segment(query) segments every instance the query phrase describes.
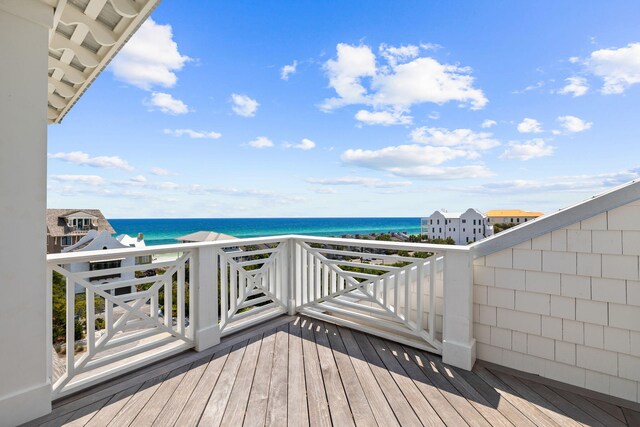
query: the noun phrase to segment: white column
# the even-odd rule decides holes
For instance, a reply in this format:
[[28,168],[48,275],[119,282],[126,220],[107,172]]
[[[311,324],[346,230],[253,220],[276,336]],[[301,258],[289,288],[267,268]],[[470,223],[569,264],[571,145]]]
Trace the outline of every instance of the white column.
[[467,370],[472,368],[476,358],[475,343],[473,336],[473,320],[472,316],[473,298],[473,271],[471,251],[457,252],[446,252],[444,259],[444,303],[443,338],[443,351],[442,356],[445,363]]
[[196,257],[197,261],[193,267],[194,272],[195,285],[194,289],[196,293],[194,298],[196,311],[195,316],[195,330],[196,350],[201,351],[220,343],[220,331],[218,323],[219,318],[218,311],[218,255],[212,246],[204,246],[198,248]]
[[0,426],[16,425],[50,412],[51,385],[48,370],[52,346],[47,340],[47,329],[50,304],[47,300],[46,259],[46,224],[47,116],[47,79],[48,33],[53,21],[53,8],[38,0],[0,0],[0,107],[0,243],[3,249],[0,258],[0,411]]

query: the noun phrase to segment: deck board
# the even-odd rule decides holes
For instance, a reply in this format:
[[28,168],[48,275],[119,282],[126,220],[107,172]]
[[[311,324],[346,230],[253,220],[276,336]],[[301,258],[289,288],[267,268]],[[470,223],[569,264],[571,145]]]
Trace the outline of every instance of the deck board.
[[56,402],[51,414],[30,422],[28,426],[213,426],[226,425],[267,426],[420,426],[424,425],[471,426],[509,425],[520,426],[601,425],[611,426],[640,425],[640,414],[633,404],[578,388],[567,389],[557,383],[526,374],[479,362],[472,371],[463,371],[444,364],[439,356],[367,334],[306,317],[284,316],[227,337],[217,346],[199,353],[192,351],[183,353]]

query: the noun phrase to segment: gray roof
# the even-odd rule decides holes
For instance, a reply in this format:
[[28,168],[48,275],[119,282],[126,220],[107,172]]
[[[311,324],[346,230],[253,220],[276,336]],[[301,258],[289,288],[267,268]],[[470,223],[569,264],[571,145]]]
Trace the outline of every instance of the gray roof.
[[54,237],[67,235],[71,232],[66,225],[65,217],[74,213],[83,212],[98,218],[97,219],[97,231],[106,231],[113,235],[115,231],[99,209],[47,209],[47,215],[46,219],[47,227],[47,234]]
[[176,240],[187,242],[205,242],[210,241],[231,240],[235,240],[239,239],[233,236],[221,233],[210,231],[200,231],[176,238]]

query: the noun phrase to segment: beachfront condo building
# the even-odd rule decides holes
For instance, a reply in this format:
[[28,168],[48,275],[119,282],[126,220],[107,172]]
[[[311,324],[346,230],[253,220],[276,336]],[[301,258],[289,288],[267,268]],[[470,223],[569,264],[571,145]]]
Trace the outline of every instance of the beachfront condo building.
[[491,210],[485,213],[488,224],[503,224],[516,225],[533,220],[543,215],[543,212],[532,212],[514,209],[510,210]]
[[462,213],[456,212],[449,212],[445,210],[437,210],[430,216],[421,220],[421,234],[431,239],[446,239],[450,237],[459,245],[463,245],[475,242],[493,234],[493,229],[487,220],[487,216],[476,209],[471,208]]

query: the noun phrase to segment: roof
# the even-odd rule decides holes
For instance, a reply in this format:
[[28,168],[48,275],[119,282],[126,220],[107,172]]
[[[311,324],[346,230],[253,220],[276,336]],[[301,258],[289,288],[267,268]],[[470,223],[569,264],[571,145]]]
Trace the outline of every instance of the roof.
[[235,237],[230,235],[211,231],[199,231],[194,233],[183,236],[176,238],[176,240],[187,242],[205,242],[209,241],[232,240],[239,240]]
[[539,217],[545,214],[541,212],[532,212],[520,210],[515,210],[491,210],[485,213],[486,216],[491,217]]
[[77,243],[62,250],[62,253],[66,253],[82,251],[87,251],[107,249],[111,249],[126,248],[127,246],[123,244],[116,239],[109,233],[106,231],[102,231],[90,230],[87,234],[80,239]]
[[533,220],[525,222],[519,225],[470,245],[475,257],[488,255],[503,250],[548,233],[564,228],[581,221],[636,201],[640,199],[640,180],[634,180],[586,200],[553,213],[541,216]]
[[97,227],[98,231],[106,231],[113,235],[115,231],[111,225],[104,216],[99,209],[47,209],[46,221],[47,225],[47,234],[55,237],[67,235],[70,231],[66,225],[65,217],[71,214],[79,212],[84,212],[97,218]]
[[59,123],[95,79],[106,67],[115,55],[145,20],[161,0],[118,0],[104,1],[82,0],[44,0],[54,7],[54,23],[49,35],[48,80],[49,89],[48,100],[48,123]]

